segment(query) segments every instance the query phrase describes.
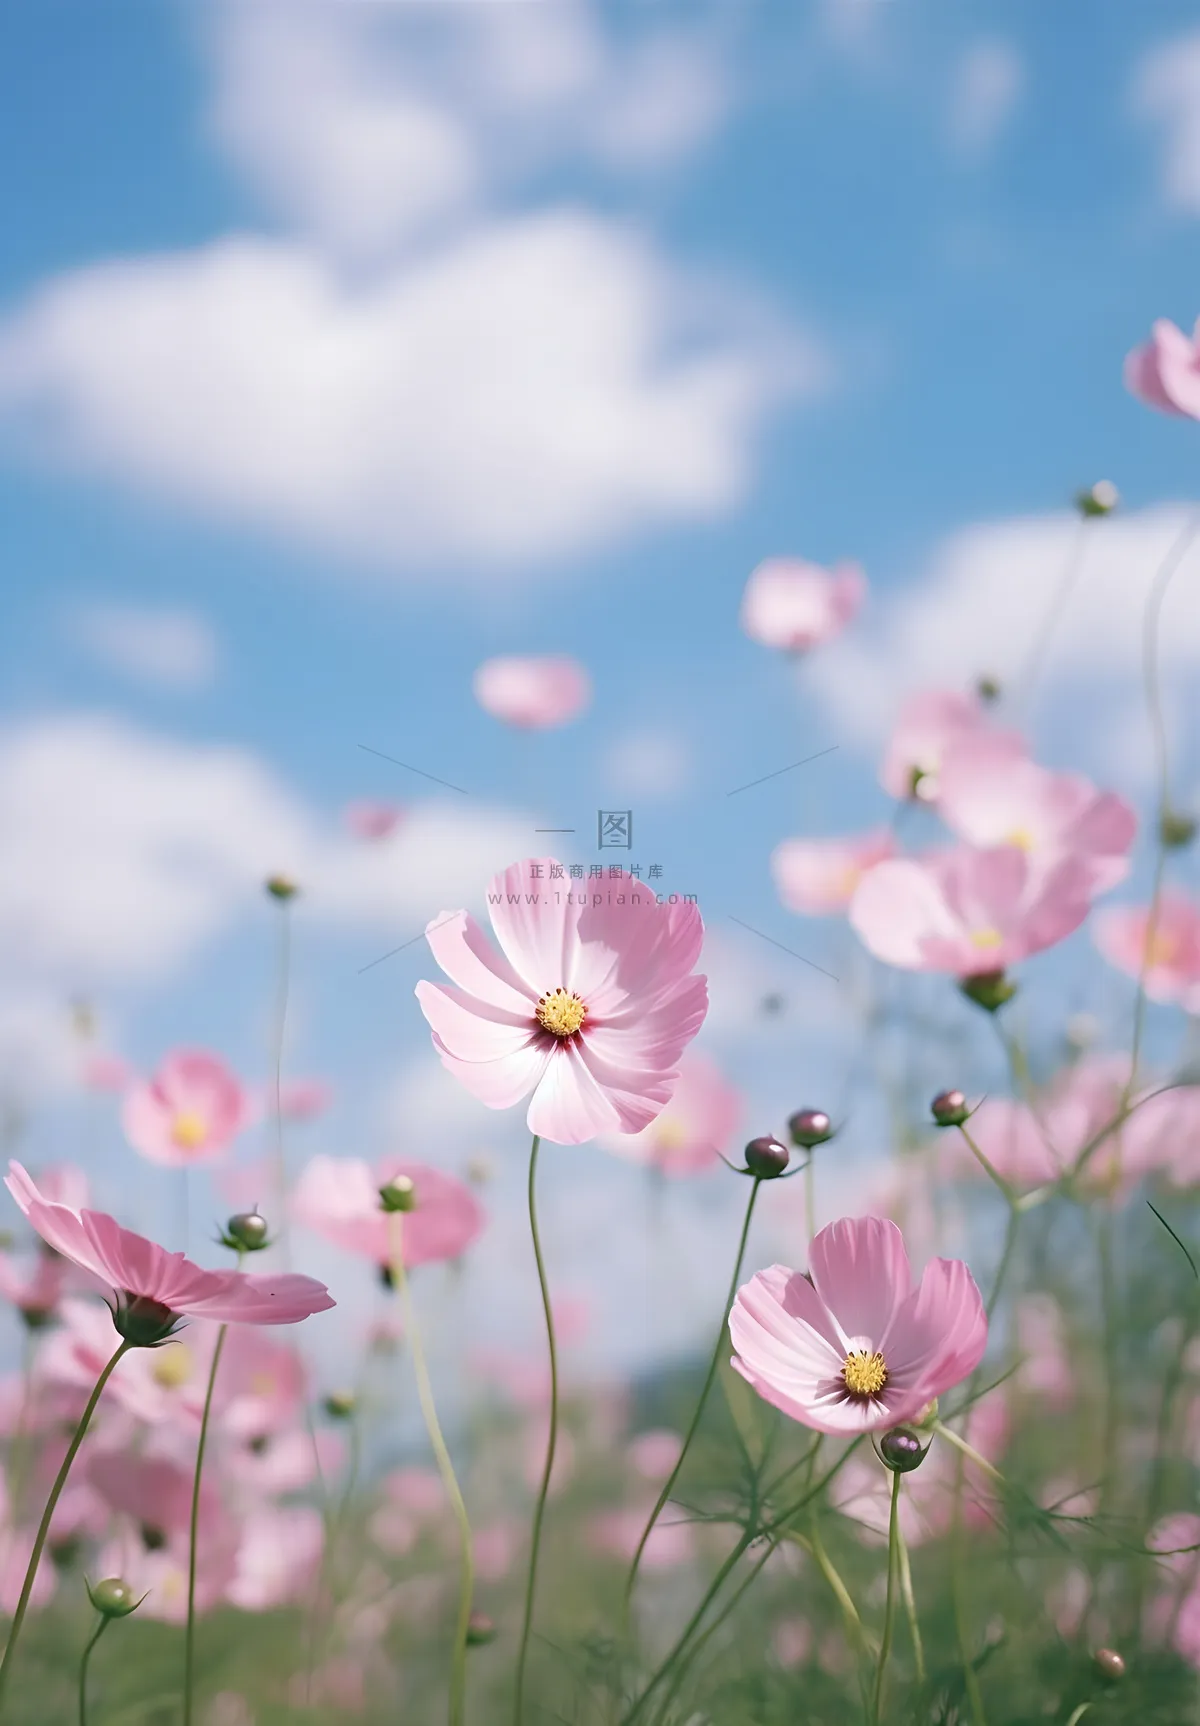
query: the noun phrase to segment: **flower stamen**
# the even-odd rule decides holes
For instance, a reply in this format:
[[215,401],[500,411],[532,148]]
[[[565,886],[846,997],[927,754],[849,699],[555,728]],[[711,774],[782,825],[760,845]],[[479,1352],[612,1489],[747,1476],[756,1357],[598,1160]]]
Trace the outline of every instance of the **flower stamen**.
[[559,987],[542,996],[537,1005],[535,1015],[542,1028],[557,1038],[564,1040],[578,1033],[586,1017],[587,1009],[583,1001],[575,994]]
[[865,1348],[848,1353],[842,1371],[843,1380],[848,1394],[855,1399],[869,1399],[879,1395],[888,1380],[888,1372],[883,1355],[880,1351],[868,1352]]

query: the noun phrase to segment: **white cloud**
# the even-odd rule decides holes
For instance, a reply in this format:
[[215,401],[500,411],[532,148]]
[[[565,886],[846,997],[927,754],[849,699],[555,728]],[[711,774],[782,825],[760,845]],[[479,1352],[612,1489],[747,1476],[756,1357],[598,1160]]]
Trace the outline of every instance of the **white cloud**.
[[1163,190],[1168,205],[1193,215],[1200,214],[1200,30],[1160,44],[1143,58],[1133,76],[1133,99],[1135,111],[1159,127],[1164,135]]
[[685,790],[691,775],[691,754],[683,739],[670,733],[644,730],[616,739],[606,752],[602,765],[603,781],[615,796],[669,797]]
[[218,658],[216,637],[207,622],[197,614],[183,610],[142,608],[113,605],[87,605],[70,615],[68,627],[75,640],[96,660],[139,681],[172,689],[191,690],[206,687],[214,678]]
[[978,158],[991,150],[1014,113],[1023,85],[1023,65],[1019,54],[1011,44],[996,40],[979,41],[965,51],[957,66],[952,87],[948,123],[952,147],[963,156]]
[[488,807],[415,806],[394,845],[374,847],[341,836],[332,820],[324,824],[250,751],[176,743],[110,719],[70,714],[12,728],[0,737],[0,934],[8,976],[60,987],[161,980],[261,899],[264,880],[276,871],[291,874],[303,885],[307,915],[329,923],[401,936],[417,932],[439,911],[477,902],[490,875],[527,851],[530,822]]
[[754,432],[776,395],[819,387],[824,373],[816,350],[793,343],[790,368],[776,341],[749,330],[681,343],[677,320],[689,296],[646,240],[578,209],[561,209],[480,228],[412,268],[353,287],[308,249],[259,239],[228,239],[193,253],[93,266],[52,282],[0,331],[0,405],[48,455],[225,515],[399,568],[443,562],[499,567],[556,557],[668,518],[713,518],[739,500],[749,484]]
[[[981,672],[995,675],[1013,701],[1009,711],[1023,719],[1021,698],[1034,649],[1078,545],[1079,523],[1066,514],[977,524],[954,534],[936,551],[927,575],[898,591],[877,594],[860,624],[805,665],[806,685],[830,708],[843,741],[874,747],[886,736],[902,699],[920,687],[967,687]],[[1094,752],[1106,737],[1116,711],[1145,713],[1140,692],[1143,616],[1148,590],[1158,568],[1195,512],[1165,505],[1089,524],[1082,559],[1070,581],[1042,663],[1039,687],[1061,721],[1073,721],[1078,744]],[[1162,614],[1159,661],[1164,682],[1194,685],[1200,662],[1200,536],[1173,579]]]

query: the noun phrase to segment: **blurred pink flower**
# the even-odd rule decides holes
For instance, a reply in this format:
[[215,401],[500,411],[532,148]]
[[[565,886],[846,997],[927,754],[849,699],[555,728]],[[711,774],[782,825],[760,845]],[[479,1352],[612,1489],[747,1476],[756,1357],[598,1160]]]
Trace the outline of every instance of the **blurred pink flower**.
[[447,1524],[448,1509],[444,1485],[436,1469],[417,1466],[407,1466],[391,1472],[382,1482],[383,1502],[370,1519],[369,1534],[380,1549],[396,1557],[403,1557],[415,1548],[423,1533]]
[[[189,1327],[184,1336],[171,1340],[159,1348],[130,1350],[111,1375],[108,1400],[148,1426],[168,1425],[193,1433],[199,1427],[217,1326],[201,1324]],[[63,1302],[60,1326],[47,1335],[37,1354],[34,1371],[38,1381],[73,1386],[86,1397],[113,1352],[111,1314],[101,1306],[76,1298]]]
[[402,807],[388,803],[365,800],[349,803],[343,811],[343,820],[348,830],[357,837],[370,841],[377,841],[389,837],[403,822],[406,812]]
[[[283,1120],[298,1122],[313,1119],[327,1111],[333,1098],[333,1087],[325,1081],[313,1078],[299,1078],[282,1081],[278,1102]],[[275,1085],[269,1084],[262,1088],[258,1112],[273,1117],[276,1107]]]
[[667,1478],[682,1452],[682,1439],[676,1432],[666,1429],[650,1429],[629,1440],[627,1451],[629,1459],[637,1473],[647,1480],[661,1482]]
[[524,1537],[523,1525],[517,1518],[504,1517],[473,1531],[474,1564],[476,1577],[482,1582],[500,1582],[511,1574]]
[[1200,1185],[1200,1085],[1176,1085],[1141,1098],[1120,1131],[1123,1154],[1131,1168],[1144,1173],[1161,1176],[1172,1186],[1184,1187]]
[[497,657],[484,662],[475,673],[472,689],[479,704],[493,717],[522,728],[552,728],[574,720],[587,706],[591,697],[591,679],[581,664],[567,657],[544,656],[540,657]]
[[[627,1563],[633,1558],[653,1505],[649,1500],[643,1505],[604,1512],[592,1518],[588,1526],[593,1546]],[[650,1571],[662,1571],[676,1568],[691,1561],[696,1556],[696,1543],[693,1523],[685,1520],[662,1519],[656,1522],[643,1550],[641,1568]]]
[[[95,1564],[97,1576],[121,1576],[137,1594],[146,1596],[138,1610],[138,1617],[174,1624],[187,1622],[189,1547],[186,1536],[161,1544],[146,1545],[143,1534],[128,1525],[102,1546]],[[211,1528],[206,1522],[197,1545],[195,1603],[197,1615],[217,1609],[236,1573],[237,1551],[235,1531],[225,1526],[218,1541],[211,1538]]]
[[303,1426],[256,1434],[249,1441],[225,1444],[220,1455],[224,1478],[252,1503],[306,1489],[317,1479],[330,1480],[344,1463],[346,1446],[340,1434],[327,1428],[318,1428],[314,1434]]
[[252,1329],[242,1328],[231,1331],[226,1338],[215,1395],[215,1415],[221,1430],[238,1439],[252,1440],[276,1434],[301,1417],[308,1375],[300,1353],[285,1342]]
[[[13,1510],[6,1473],[0,1467],[0,1613],[11,1618],[18,1603],[34,1542],[35,1528],[14,1525],[12,1519]],[[43,1553],[36,1573],[29,1606],[38,1611],[49,1602],[55,1591],[58,1573],[48,1553]]]
[[[914,1548],[945,1536],[953,1524],[960,1453],[947,1441],[927,1437],[928,1451],[916,1470],[905,1476],[898,1512],[904,1542]],[[890,1518],[891,1474],[875,1459],[863,1455],[850,1458],[831,1486],[831,1500],[842,1514],[859,1525],[860,1535],[873,1544],[887,1541]],[[965,1439],[987,1462],[998,1463],[1007,1445],[1011,1422],[1005,1400],[994,1392],[972,1408],[966,1421]],[[964,1477],[963,1524],[982,1533],[997,1526],[996,1487],[978,1466],[968,1458],[963,1461]]]
[[441,914],[426,929],[431,951],[454,987],[420,981],[415,990],[443,1064],[488,1108],[506,1109],[533,1091],[526,1119],[530,1132],[560,1144],[575,1145],[607,1132],[637,1133],[659,1114],[674,1092],[682,1051],[699,1030],[708,1008],[706,978],[690,974],[699,957],[704,924],[694,903],[657,904],[655,893],[623,874],[586,906],[584,892],[529,891],[529,883],[563,867],[550,858],[515,863],[491,881],[487,897],[500,952],[491,947],[478,923],[465,911]]
[[671,1098],[658,1116],[638,1134],[604,1136],[602,1146],[618,1155],[673,1176],[701,1173],[717,1166],[719,1153],[729,1153],[729,1142],[742,1115],[742,1097],[710,1059],[690,1051],[680,1061],[679,1078]]
[[75,1209],[46,1200],[24,1168],[13,1160],[5,1184],[32,1226],[63,1257],[102,1280],[113,1291],[117,1304],[114,1320],[127,1327],[131,1321],[165,1333],[180,1317],[191,1316],[233,1323],[262,1324],[294,1323],[335,1305],[324,1285],[304,1275],[256,1276],[233,1271],[210,1272],[124,1228],[106,1213]]
[[801,915],[818,916],[845,913],[864,873],[875,865],[895,855],[895,842],[890,829],[881,828],[861,836],[847,838],[787,839],[775,848],[769,864],[779,897],[786,908]]
[[1016,1309],[1016,1340],[1021,1362],[1015,1382],[1021,1392],[1042,1399],[1050,1408],[1061,1409],[1070,1405],[1074,1394],[1074,1372],[1063,1313],[1054,1297],[1045,1293],[1032,1293],[1021,1297]]
[[251,1098],[219,1056],[200,1050],[179,1050],[166,1057],[153,1078],[135,1085],[125,1096],[122,1113],[123,1128],[132,1146],[151,1161],[170,1166],[186,1166],[221,1154],[252,1118]]
[[865,597],[867,584],[859,565],[843,561],[830,570],[800,559],[775,558],[761,563],[751,574],[741,605],[741,625],[746,634],[763,645],[791,652],[807,651],[832,639],[855,617]]
[[227,1600],[244,1611],[266,1612],[306,1594],[310,1589],[324,1546],[324,1524],[319,1510],[306,1506],[278,1506],[262,1503],[249,1509],[240,1520],[241,1536],[236,1553],[236,1573],[226,1589]]
[[[189,1535],[194,1469],[161,1454],[133,1453],[127,1450],[94,1450],[87,1456],[86,1477],[115,1513],[127,1517],[152,1536],[150,1545],[181,1539],[185,1541]],[[210,1478],[203,1479],[201,1491],[201,1515],[206,1534],[214,1532],[235,1544],[236,1538],[219,1492]]]
[[125,1090],[134,1082],[136,1075],[134,1068],[123,1056],[110,1052],[96,1052],[87,1056],[82,1064],[81,1081],[86,1088],[97,1091],[119,1093]]
[[813,1650],[813,1633],[809,1620],[799,1617],[792,1617],[778,1622],[772,1633],[772,1648],[779,1665],[789,1669],[799,1667],[807,1663]]
[[965,735],[988,730],[988,718],[978,697],[954,691],[930,690],[916,694],[903,705],[881,763],[880,782],[889,794],[900,801],[917,795],[922,801],[935,802],[939,791],[938,776],[947,749]]
[[1093,880],[1087,864],[1072,855],[1045,872],[1034,869],[1026,852],[1013,846],[982,850],[961,847],[915,859],[903,858],[882,862],[864,876],[850,905],[849,921],[867,948],[879,959],[904,969],[940,971],[963,977],[995,973],[1066,938],[1086,920]]
[[1145,993],[1153,1000],[1166,1003],[1179,1002],[1189,1011],[1200,1011],[1200,908],[1183,892],[1168,886],[1161,891],[1152,937],[1149,941],[1149,907],[1109,907],[1096,916],[1093,935],[1098,949],[1110,963],[1136,978],[1145,964]]
[[986,1347],[988,1326],[979,1292],[966,1265],[961,1260],[932,1259],[915,1288],[900,1229],[882,1218],[858,1218],[831,1223],[817,1234],[810,1249],[807,1275],[776,1265],[758,1274],[738,1291],[728,1323],[734,1347],[733,1366],[766,1401],[797,1421],[823,1433],[854,1435],[886,1429],[910,1418],[973,1371]]
[[0,1297],[12,1303],[32,1329],[52,1318],[66,1288],[69,1266],[61,1259],[41,1251],[31,1260],[22,1262],[6,1252],[0,1252]]
[[957,835],[978,849],[1013,844],[1027,853],[1034,868],[1047,874],[1065,858],[1079,858],[1091,868],[1093,893],[1108,891],[1129,873],[1129,851],[1136,835],[1137,817],[1130,805],[1114,793],[1101,793],[1083,776],[1051,772],[1028,759],[1021,739],[996,734],[970,733],[947,747],[939,775],[938,814]]
[[1125,386],[1145,404],[1165,413],[1200,419],[1200,319],[1191,338],[1168,319],[1157,319],[1152,327],[1151,340],[1128,353],[1124,367]]
[[[544,1471],[549,1441],[549,1408],[533,1415],[523,1436],[523,1476],[529,1491],[534,1492],[539,1488]],[[571,1433],[559,1425],[552,1472],[549,1485],[550,1495],[561,1492],[569,1483],[575,1472],[576,1448]]]
[[294,1218],[337,1246],[386,1268],[392,1256],[396,1235],[393,1216],[382,1211],[378,1190],[401,1175],[413,1181],[416,1202],[414,1210],[401,1214],[400,1237],[405,1268],[460,1257],[481,1233],[486,1214],[473,1191],[457,1178],[426,1165],[391,1156],[381,1159],[372,1170],[366,1161],[318,1156],[308,1161],[291,1195]]

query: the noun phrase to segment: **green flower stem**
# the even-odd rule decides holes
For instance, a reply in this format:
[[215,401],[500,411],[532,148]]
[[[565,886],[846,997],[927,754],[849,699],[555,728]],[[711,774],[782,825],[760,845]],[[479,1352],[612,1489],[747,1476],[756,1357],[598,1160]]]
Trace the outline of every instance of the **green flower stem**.
[[948,1427],[939,1421],[934,1424],[934,1431],[958,1449],[961,1454],[972,1461],[1003,1486],[1006,1485],[1003,1475],[993,1465],[965,1440]]
[[1007,1180],[1001,1176],[982,1150],[967,1131],[965,1124],[960,1124],[958,1130],[976,1160],[1004,1197],[1011,1208],[1014,1204],[1015,1192]]
[[92,1651],[111,1621],[108,1616],[101,1614],[95,1629],[85,1646],[81,1657],[79,1679],[79,1726],[87,1726],[87,1677],[88,1665]]
[[462,1577],[452,1667],[449,1706],[449,1726],[462,1726],[465,1710],[467,1641],[474,1586],[473,1547],[468,1515],[438,1419],[427,1364],[417,1323],[402,1251],[402,1212],[393,1212],[389,1218],[392,1238],[391,1271],[402,1302],[405,1328],[411,1351],[421,1410],[443,1482],[458,1524],[462,1564]]
[[901,1485],[900,1471],[893,1471],[889,1521],[887,1584],[884,1623],[872,1702],[871,1718],[874,1726],[879,1726],[880,1722],[886,1670],[891,1651],[894,1623],[895,1582],[898,1565],[898,1510]]
[[761,1182],[757,1176],[753,1181],[739,1242],[735,1264],[715,1345],[704,1384],[676,1462],[662,1488],[638,1543],[625,1584],[622,1605],[622,1624],[623,1638],[628,1635],[632,1597],[643,1552],[659,1516],[680,1474],[689,1448],[699,1427],[706,1403],[716,1377],[723,1351],[729,1346],[727,1332],[728,1321],[737,1290],[756,1201]]
[[[789,1527],[800,1512],[817,1499],[861,1443],[861,1439],[856,1439],[815,1485],[808,1485],[803,1496],[782,1513],[756,1532],[771,1542],[771,1551],[784,1538],[792,1539],[814,1553],[821,1569],[865,1647],[865,1633],[845,1585],[819,1547],[815,1526],[811,1543]],[[650,1697],[684,1655],[687,1645],[727,1577],[757,1535],[744,1528],[735,1546],[719,1569],[704,1597],[670,1652],[630,1711],[622,1718],[621,1726],[631,1726],[641,1715]],[[744,1590],[740,1589],[709,1629],[714,1630],[724,1619]],[[815,1457],[817,1445],[809,1454]],[[760,1564],[752,1574],[757,1575]]]
[[1068,1719],[1066,1726],[1077,1726],[1083,1715],[1091,1706],[1090,1702],[1085,1701],[1077,1706]]
[[0,1659],[0,1709],[1,1713],[13,1653],[23,1625],[38,1566],[46,1543],[52,1518],[72,1465],[85,1436],[104,1389],[117,1365],[132,1346],[126,1339],[122,1341],[101,1372],[82,1414],[50,1492],[36,1535],[30,1559],[3,1655]]
[[546,1458],[534,1513],[528,1571],[515,1681],[513,1726],[528,1726],[523,1717],[525,1673],[535,1599],[537,1572],[543,1523],[557,1446],[559,1399],[557,1350],[551,1303],[537,1220],[535,1183],[540,1139],[536,1134],[532,1141],[528,1177],[528,1208],[531,1234],[545,1319],[550,1365],[551,1391]]
[[[193,1715],[194,1645],[195,1623],[195,1592],[201,1483],[208,1428],[218,1369],[229,1326],[224,1323],[219,1330],[209,1373],[198,1441],[196,1463],[193,1480],[189,1541],[188,1591],[185,1646],[183,1709],[183,1726],[191,1726]],[[242,1255],[239,1251],[238,1260],[240,1266]]]
[[915,1601],[908,1549],[900,1526],[897,1522],[897,1550],[899,1566],[899,1578],[913,1649],[917,1680],[923,1685],[926,1680],[926,1674],[923,1647]]

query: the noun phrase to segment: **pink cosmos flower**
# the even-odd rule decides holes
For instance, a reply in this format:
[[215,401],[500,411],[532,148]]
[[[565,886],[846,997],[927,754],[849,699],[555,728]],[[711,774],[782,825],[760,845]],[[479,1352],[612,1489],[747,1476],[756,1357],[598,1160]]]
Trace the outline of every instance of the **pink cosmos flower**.
[[981,1297],[966,1265],[959,1260],[932,1259],[915,1288],[900,1229],[881,1218],[843,1219],[820,1230],[811,1245],[807,1275],[776,1265],[758,1274],[738,1291],[728,1323],[734,1347],[733,1366],[769,1404],[817,1431],[838,1435],[882,1431],[916,1415],[926,1404],[966,1378],[983,1357],[988,1327]]
[[244,1611],[258,1612],[272,1610],[309,1592],[324,1545],[324,1525],[320,1512],[308,1506],[277,1506],[260,1503],[241,1517],[241,1537],[236,1556],[236,1572],[226,1591],[226,1599]]
[[396,1557],[405,1556],[415,1548],[423,1533],[444,1524],[447,1512],[445,1488],[436,1469],[416,1466],[409,1466],[392,1471],[383,1481],[384,1501],[369,1523],[370,1536],[382,1550]]
[[[200,1323],[190,1326],[185,1334],[156,1349],[133,1349],[120,1361],[109,1382],[108,1401],[142,1423],[196,1432],[201,1419],[209,1370],[218,1326]],[[112,1321],[110,1313],[94,1302],[71,1298],[62,1303],[61,1324],[47,1336],[38,1352],[34,1370],[38,1381],[74,1388],[85,1398],[112,1354]]]
[[393,1156],[382,1159],[373,1170],[365,1161],[317,1156],[308,1161],[293,1192],[292,1208],[295,1219],[346,1251],[367,1258],[380,1267],[387,1267],[395,1247],[394,1220],[380,1209],[379,1189],[402,1175],[413,1182],[416,1205],[411,1212],[402,1213],[401,1240],[405,1268],[460,1257],[481,1233],[486,1216],[473,1191],[457,1178],[426,1165]]
[[1166,318],[1153,323],[1150,341],[1130,351],[1125,361],[1124,376],[1127,388],[1145,404],[1165,413],[1200,419],[1200,319],[1191,338]]
[[866,593],[866,579],[856,563],[840,562],[831,571],[804,560],[779,558],[765,561],[753,571],[744,594],[741,609],[741,625],[747,636],[767,646],[791,652],[807,651],[834,638],[858,613]]
[[121,1056],[110,1052],[97,1052],[89,1055],[83,1063],[81,1078],[85,1087],[95,1091],[120,1093],[134,1083],[136,1074],[130,1063]]
[[620,1156],[659,1170],[666,1175],[689,1175],[715,1168],[719,1154],[727,1154],[742,1113],[741,1093],[731,1086],[713,1062],[691,1051],[681,1060],[679,1079],[671,1099],[659,1115],[637,1135],[609,1135],[602,1141],[605,1148]]
[[886,962],[905,969],[940,971],[963,977],[995,973],[1062,940],[1080,926],[1088,914],[1093,878],[1088,864],[1072,855],[1046,871],[1035,870],[1026,852],[1012,845],[980,850],[961,847],[917,859],[900,858],[882,862],[864,876],[851,903],[848,919],[869,951]]
[[500,1582],[511,1574],[521,1547],[524,1532],[522,1523],[514,1517],[503,1517],[473,1531],[473,1545],[475,1576],[483,1582]]
[[40,1251],[32,1262],[22,1263],[6,1252],[0,1252],[0,1296],[14,1304],[31,1329],[46,1322],[53,1316],[66,1287],[68,1267],[62,1260]]
[[186,1166],[221,1154],[252,1117],[251,1099],[219,1056],[200,1050],[179,1050],[165,1058],[154,1077],[127,1092],[122,1111],[123,1128],[132,1146],[151,1161],[170,1166]]
[[[653,1505],[652,1499],[639,1506],[604,1512],[592,1518],[589,1527],[592,1543],[598,1550],[611,1554],[626,1563],[633,1558]],[[642,1567],[648,1571],[662,1571],[676,1568],[691,1561],[696,1553],[694,1525],[690,1521],[663,1519],[657,1521],[646,1543],[642,1557]]]
[[1200,1010],[1200,910],[1188,896],[1173,887],[1165,887],[1160,895],[1152,936],[1149,940],[1149,907],[1110,907],[1097,915],[1093,934],[1098,949],[1110,963],[1136,978],[1146,963],[1145,992],[1151,999],[1166,1003],[1179,1002],[1189,1011]]
[[251,1329],[235,1329],[226,1338],[216,1390],[216,1410],[221,1430],[236,1438],[253,1441],[276,1434],[301,1417],[308,1375],[301,1354],[288,1344]]
[[1020,1392],[1044,1400],[1048,1406],[1060,1410],[1071,1405],[1075,1386],[1075,1374],[1062,1311],[1052,1295],[1034,1292],[1021,1298],[1016,1309],[1016,1336],[1020,1365],[1015,1382]]
[[682,1438],[670,1429],[649,1429],[629,1441],[628,1456],[636,1471],[645,1479],[660,1483],[667,1478],[679,1459],[682,1449]]
[[394,804],[362,800],[348,804],[343,813],[343,820],[348,830],[357,837],[370,841],[378,841],[389,837],[400,825],[405,817],[404,809]]
[[938,813],[958,836],[977,848],[1011,845],[1024,850],[1037,870],[1048,873],[1064,858],[1079,858],[1092,872],[1094,893],[1106,891],[1126,877],[1138,820],[1132,807],[1116,794],[1100,792],[1083,776],[1048,771],[1027,758],[1020,739],[996,734],[971,733],[947,747],[939,775]]
[[932,690],[916,694],[903,705],[881,764],[880,781],[885,791],[900,801],[916,795],[923,801],[934,802],[938,794],[938,777],[945,751],[965,735],[988,730],[988,717],[977,696],[954,691]]
[[1178,1187],[1192,1187],[1200,1184],[1200,1086],[1180,1084],[1141,1099],[1121,1130],[1122,1150],[1131,1170],[1161,1176],[1168,1184]]
[[563,868],[553,858],[517,862],[492,880],[488,892],[491,920],[501,951],[497,953],[467,911],[442,913],[425,930],[432,953],[454,986],[419,981],[415,990],[443,1063],[486,1107],[505,1109],[533,1091],[526,1119],[530,1132],[563,1145],[580,1144],[601,1133],[637,1133],[658,1115],[674,1093],[682,1051],[699,1030],[708,1008],[706,978],[691,974],[700,952],[704,924],[694,903],[657,904],[655,894],[624,872],[601,893],[568,892],[530,891],[531,884]]
[[547,656],[543,657],[497,657],[484,662],[475,673],[472,687],[477,701],[492,716],[521,728],[554,728],[575,719],[587,706],[591,697],[591,680],[585,669],[572,658]]
[[[323,1080],[311,1078],[284,1080],[280,1087],[278,1102],[283,1120],[298,1122],[316,1118],[328,1109],[333,1098],[333,1087]],[[276,1108],[276,1096],[274,1084],[269,1084],[262,1089],[258,1112],[273,1115]]]
[[[11,1618],[17,1606],[34,1542],[34,1528],[16,1525],[12,1520],[13,1512],[6,1475],[0,1468],[0,1612]],[[44,1554],[37,1570],[29,1603],[36,1611],[45,1606],[54,1595],[57,1579],[55,1567]]]
[[777,891],[785,908],[803,915],[816,916],[844,913],[865,871],[895,855],[896,845],[890,829],[882,828],[854,838],[788,839],[775,848],[769,863]]
[[251,1503],[304,1490],[319,1478],[328,1481],[342,1468],[347,1447],[338,1431],[320,1427],[314,1434],[305,1427],[295,1426],[256,1434],[246,1442],[227,1443],[222,1450],[221,1461],[225,1480]]
[[210,1318],[222,1322],[252,1324],[292,1324],[335,1305],[324,1284],[304,1275],[261,1276],[232,1271],[204,1271],[180,1253],[172,1253],[121,1226],[107,1214],[48,1201],[20,1163],[11,1160],[5,1184],[32,1226],[50,1246],[75,1265],[97,1277],[112,1290],[117,1304],[113,1317],[120,1327],[165,1336],[180,1317]]

